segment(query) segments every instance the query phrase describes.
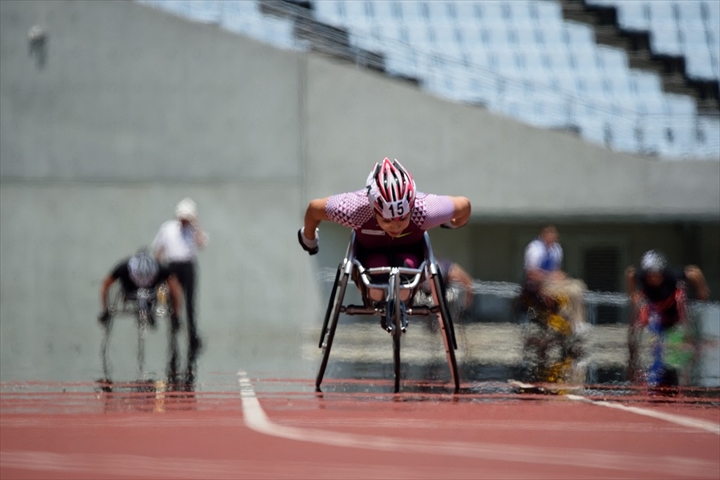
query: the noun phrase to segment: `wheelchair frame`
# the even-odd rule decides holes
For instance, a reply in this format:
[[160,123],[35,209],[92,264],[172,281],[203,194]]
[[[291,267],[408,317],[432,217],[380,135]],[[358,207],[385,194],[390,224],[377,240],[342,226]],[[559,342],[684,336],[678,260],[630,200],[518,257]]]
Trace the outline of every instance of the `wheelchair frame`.
[[[320,336],[319,348],[324,349],[323,356],[316,380],[316,391],[321,392],[320,388],[327,365],[340,314],[380,316],[384,319],[383,325],[392,335],[393,340],[394,378],[394,390],[397,394],[400,389],[400,357],[401,337],[405,330],[401,302],[406,302],[405,315],[410,316],[425,316],[436,315],[445,347],[446,355],[455,393],[459,392],[460,382],[455,352],[457,345],[453,324],[445,297],[445,285],[438,265],[435,260],[428,233],[424,232],[424,260],[418,269],[402,267],[382,267],[366,269],[356,258],[357,245],[355,232],[353,230],[344,259],[338,267],[328,304]],[[433,304],[429,306],[413,306],[412,301],[424,279],[429,281]],[[351,277],[355,281],[363,299],[363,305],[344,305],[343,303],[348,281]],[[370,276],[380,274],[389,274],[388,283],[372,283]],[[381,291],[385,300],[375,301],[370,298],[372,291]],[[403,280],[401,276],[410,276],[410,280]]]
[[146,288],[138,288],[136,296],[128,297],[122,286],[116,286],[117,290],[110,295],[109,311],[111,318],[105,326],[105,333],[101,345],[101,354],[104,376],[109,379],[110,367],[107,355],[112,327],[116,315],[127,315],[136,319],[138,328],[137,347],[138,368],[141,375],[144,369],[145,350],[144,346],[150,315],[157,317],[169,315],[171,311],[169,300],[169,293],[167,285],[163,282],[157,287],[152,289]]

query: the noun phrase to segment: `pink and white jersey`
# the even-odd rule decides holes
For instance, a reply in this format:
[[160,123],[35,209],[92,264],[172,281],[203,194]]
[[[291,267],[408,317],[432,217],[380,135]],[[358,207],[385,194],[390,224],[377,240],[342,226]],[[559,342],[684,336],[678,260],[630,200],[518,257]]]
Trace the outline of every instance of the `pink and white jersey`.
[[379,226],[373,213],[374,211],[368,199],[366,188],[353,192],[339,194],[329,197],[326,207],[326,214],[331,221],[352,229],[356,232],[358,241],[362,246],[370,248],[411,245],[421,241],[424,232],[449,221],[453,218],[454,210],[454,205],[451,197],[417,192],[410,223],[404,232],[397,237],[393,238],[386,234]]

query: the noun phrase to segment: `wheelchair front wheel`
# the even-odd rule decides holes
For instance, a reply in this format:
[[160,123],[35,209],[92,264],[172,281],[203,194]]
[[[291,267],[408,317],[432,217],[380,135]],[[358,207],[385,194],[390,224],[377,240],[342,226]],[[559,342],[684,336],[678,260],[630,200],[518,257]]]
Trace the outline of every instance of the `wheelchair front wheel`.
[[394,392],[399,394],[401,377],[401,360],[400,356],[401,344],[401,338],[403,331],[403,319],[401,302],[398,294],[391,301],[393,304],[393,313],[392,318],[393,330],[392,334],[393,340],[394,381]]

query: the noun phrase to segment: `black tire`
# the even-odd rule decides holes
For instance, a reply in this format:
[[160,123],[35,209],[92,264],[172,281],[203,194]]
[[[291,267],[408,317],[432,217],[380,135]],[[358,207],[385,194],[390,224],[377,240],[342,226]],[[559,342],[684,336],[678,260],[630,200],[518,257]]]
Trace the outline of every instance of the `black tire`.
[[[320,392],[320,386],[322,382],[327,365],[333,341],[339,318],[343,300],[349,277],[349,274],[343,274],[340,283],[339,293],[331,296],[333,303],[329,329],[327,333],[325,349],[324,348],[323,356],[316,379],[316,391]],[[319,347],[322,348],[322,341]]]
[[439,313],[442,323],[442,333],[445,346],[447,359],[451,377],[454,383],[454,392],[458,393],[460,386],[459,372],[456,359],[455,351],[457,347],[452,320],[449,314],[449,310],[447,306],[444,287],[444,283],[439,275],[435,275],[433,279],[436,291],[439,292]]
[[439,271],[438,274],[433,277],[433,281],[435,284],[436,291],[439,292],[439,305],[438,305],[443,320],[443,324],[447,331],[453,349],[458,349],[454,329],[454,325],[447,306],[445,283]]
[[338,283],[342,270],[343,265],[341,263],[338,267],[329,299],[324,320],[323,322],[318,348],[322,348],[323,343],[325,339],[330,318],[335,299],[335,295],[337,291]]
[[138,326],[138,335],[137,358],[138,362],[139,378],[141,378],[144,372],[145,350],[145,337],[147,333],[148,326],[148,322],[147,318],[148,312],[144,310],[139,310],[137,314]]
[[112,315],[104,325],[104,330],[105,330],[101,344],[101,356],[104,378],[109,380],[110,376],[110,372],[111,368],[110,363],[108,356],[108,349],[110,341],[110,336],[113,324],[114,318]]
[[402,325],[402,313],[399,296],[396,291],[396,294],[392,300],[393,304],[392,320],[393,328],[392,336],[393,338],[393,350],[394,372],[394,392],[399,394],[401,379],[401,360],[400,355],[401,347]]

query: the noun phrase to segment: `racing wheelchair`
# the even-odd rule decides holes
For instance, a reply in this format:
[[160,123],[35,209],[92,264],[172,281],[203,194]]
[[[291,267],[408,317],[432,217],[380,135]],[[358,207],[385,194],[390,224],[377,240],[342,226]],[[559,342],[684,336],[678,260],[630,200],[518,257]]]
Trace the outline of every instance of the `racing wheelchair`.
[[106,379],[110,379],[109,372],[108,349],[110,340],[110,336],[115,318],[120,315],[134,317],[137,322],[137,353],[138,367],[141,375],[144,369],[145,341],[148,328],[154,328],[156,319],[165,316],[171,316],[172,308],[169,299],[169,291],[166,283],[161,284],[155,288],[139,288],[134,292],[128,293],[116,282],[109,293],[108,311],[110,315],[109,319],[104,325],[105,331],[101,346],[101,352],[103,371]]
[[[380,316],[382,327],[391,334],[393,347],[394,377],[394,392],[399,393],[401,382],[401,339],[407,328],[407,316],[436,316],[444,345],[451,378],[454,383],[454,393],[459,391],[460,382],[455,353],[457,346],[453,324],[446,301],[445,286],[440,269],[435,259],[427,232],[423,236],[424,259],[419,268],[395,267],[365,268],[356,257],[358,247],[355,232],[352,232],[349,244],[344,258],[338,267],[322,327],[319,344],[319,348],[323,349],[323,355],[316,381],[316,391],[321,392],[320,388],[328,362],[340,314]],[[363,305],[344,305],[344,299],[349,280],[355,283],[361,294]],[[430,284],[431,300],[428,305],[414,305],[414,298],[424,280]],[[378,280],[378,276],[387,277],[387,283]]]

